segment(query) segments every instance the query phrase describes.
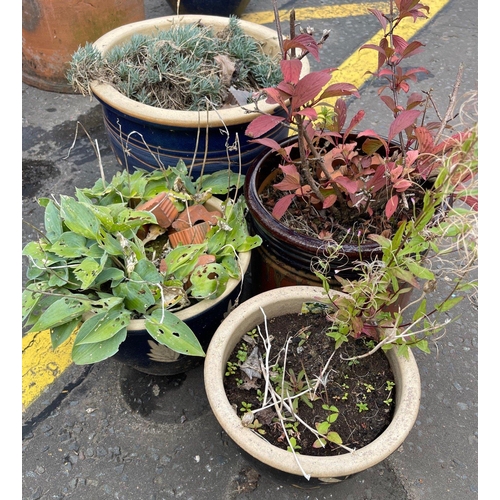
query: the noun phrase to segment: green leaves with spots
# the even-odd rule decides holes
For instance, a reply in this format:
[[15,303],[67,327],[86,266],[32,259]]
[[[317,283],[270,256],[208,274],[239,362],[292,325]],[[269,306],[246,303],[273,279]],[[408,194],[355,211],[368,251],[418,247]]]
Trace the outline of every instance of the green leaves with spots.
[[151,315],[147,316],[145,321],[146,329],[155,340],[177,352],[186,355],[199,356],[204,357],[205,353],[194,333],[189,326],[172,313],[166,310],[157,309]]
[[229,275],[226,269],[220,264],[213,263],[202,266],[197,266],[191,275],[191,284],[190,293],[193,297],[198,299],[209,298],[213,299],[221,295],[225,291],[227,283],[229,279]]

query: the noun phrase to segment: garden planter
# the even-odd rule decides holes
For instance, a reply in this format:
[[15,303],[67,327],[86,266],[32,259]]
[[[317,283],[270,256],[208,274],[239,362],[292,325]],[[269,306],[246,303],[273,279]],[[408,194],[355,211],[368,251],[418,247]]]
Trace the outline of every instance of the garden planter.
[[[232,15],[241,16],[248,5],[249,0],[213,0],[209,1],[203,0],[180,0],[179,9],[179,14],[197,14],[221,16],[227,16]],[[177,13],[177,8],[178,0],[166,0],[175,13]]]
[[[330,246],[336,243],[301,234],[287,227],[271,215],[260,199],[260,195],[266,187],[273,183],[279,171],[278,167],[281,157],[275,152],[268,150],[259,157],[249,169],[245,180],[244,193],[249,213],[249,220],[252,230],[263,238],[263,243],[253,256],[252,272],[261,277],[258,283],[256,293],[284,286],[297,285],[320,285],[320,281],[311,270],[311,263],[314,259],[324,257]],[[362,244],[342,244],[342,257],[331,263],[330,276],[338,275],[345,278],[351,279],[357,276],[350,270],[353,260],[370,260],[380,253],[380,246],[372,240]],[[281,144],[286,145],[297,140],[289,137]]]
[[[266,148],[257,144],[252,144],[244,132],[249,122],[256,117],[258,113],[246,113],[243,107],[239,106],[204,112],[161,109],[134,101],[126,97],[109,84],[94,82],[91,86],[93,93],[102,105],[106,130],[113,149],[122,167],[151,169],[163,166],[176,165],[179,159],[183,159],[188,167],[192,166],[192,175],[196,178],[202,173],[209,173],[228,168],[228,154],[231,169],[244,174],[255,157]],[[96,41],[94,45],[104,55],[115,46],[123,44],[135,34],[148,34],[158,29],[169,29],[175,23],[189,24],[200,21],[218,30],[228,25],[229,19],[224,17],[193,15],[184,15],[152,19],[123,26],[107,33]],[[268,53],[274,55],[279,53],[278,39],[275,30],[240,19],[239,24],[246,33],[264,44],[264,50]],[[268,135],[278,140],[285,139],[287,131],[279,129]],[[272,113],[276,106],[262,103],[260,108]],[[228,152],[227,147],[234,145],[238,136],[239,148]],[[254,105],[247,105],[248,110]]]
[[322,295],[323,289],[319,287],[294,286],[284,288],[278,291],[272,290],[255,296],[243,303],[226,318],[214,334],[207,352],[204,367],[204,377],[207,396],[212,410],[220,425],[235,443],[256,460],[280,472],[292,475],[294,480],[305,473],[321,482],[336,482],[373,466],[387,458],[401,445],[413,427],[419,411],[420,391],[420,378],[417,364],[411,352],[407,358],[396,355],[396,349],[389,350],[386,354],[390,363],[396,385],[395,411],[391,423],[382,434],[369,444],[352,452],[341,455],[324,457],[305,455],[297,455],[303,470],[301,470],[293,454],[270,444],[261,436],[242,424],[241,419],[230,404],[224,391],[224,380],[227,361],[231,353],[242,337],[263,321],[263,309],[268,319],[289,313],[299,312],[304,301],[315,300]]
[[[185,372],[201,363],[204,358],[182,355],[155,341],[145,328],[145,321],[141,319],[131,321],[125,341],[121,343],[118,351],[113,357],[118,361],[126,364],[139,371],[152,375],[174,375]],[[177,317],[184,321],[194,332],[205,351],[208,347],[211,337],[224,318],[234,306],[242,291],[242,284],[251,261],[251,251],[239,254],[241,269],[241,280],[230,279],[224,293],[216,299],[205,299],[175,313]],[[206,206],[210,213],[219,213],[221,201],[215,197],[207,201]],[[183,244],[200,242],[196,241],[186,242],[182,241]],[[202,256],[206,259],[210,259],[214,256]]]
[[96,3],[84,2],[77,0],[23,0],[22,7],[22,79],[24,83],[48,91],[70,93],[74,92],[66,79],[66,75],[73,52],[88,42],[92,42],[114,28],[130,23],[145,20],[144,0],[100,0]]
[[[182,355],[173,351],[167,347],[155,342],[144,326],[144,320],[133,320],[129,326],[126,339],[120,346],[119,350],[112,358],[146,374],[169,376],[185,372],[203,363],[203,358]],[[232,309],[241,292],[243,280],[250,263],[251,252],[240,253],[240,261],[242,268],[242,281],[231,280],[223,294],[216,299],[206,299],[175,313],[181,319],[193,330],[205,351],[208,347],[212,336],[225,317]]]

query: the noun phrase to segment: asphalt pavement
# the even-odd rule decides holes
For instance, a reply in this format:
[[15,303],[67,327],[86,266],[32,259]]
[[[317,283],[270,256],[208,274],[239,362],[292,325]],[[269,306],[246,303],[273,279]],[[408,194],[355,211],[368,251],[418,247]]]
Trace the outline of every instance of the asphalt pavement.
[[[22,499],[131,500],[183,499],[188,500],[304,500],[308,499],[367,500],[470,500],[478,497],[478,304],[470,302],[463,306],[460,318],[449,327],[448,333],[428,355],[416,354],[422,381],[422,396],[419,418],[404,444],[384,462],[341,483],[322,486],[265,469],[243,453],[223,432],[211,411],[204,392],[202,366],[177,377],[156,377],[140,374],[110,359],[93,366],[44,367],[54,372],[53,379],[34,400],[22,406]],[[49,92],[22,84],[22,218],[39,227],[43,219],[35,198],[55,194],[73,194],[75,187],[89,187],[99,176],[99,168],[90,138],[98,146],[107,178],[119,169],[105,134],[101,109],[97,101],[78,95]],[[441,9],[420,31],[417,38],[427,45],[418,63],[432,71],[421,83],[423,88],[433,88],[436,100],[447,103],[460,62],[464,62],[463,92],[477,90],[478,61],[478,4],[467,0],[431,0],[427,3]],[[322,65],[339,66],[378,30],[368,16],[352,15],[351,4],[369,7],[369,3],[324,0],[292,0],[279,2],[280,9],[321,9],[327,6],[346,4],[345,13],[329,17],[321,15],[306,22],[317,29],[332,28],[330,44],[325,50]],[[173,13],[166,0],[145,0],[147,19]],[[270,0],[251,0],[244,17],[272,10]],[[36,236],[33,229],[23,224],[23,246]],[[373,97],[377,86],[367,84],[362,90],[363,98]],[[375,125],[383,122],[382,113],[373,119]],[[31,375],[23,368],[23,378]]]

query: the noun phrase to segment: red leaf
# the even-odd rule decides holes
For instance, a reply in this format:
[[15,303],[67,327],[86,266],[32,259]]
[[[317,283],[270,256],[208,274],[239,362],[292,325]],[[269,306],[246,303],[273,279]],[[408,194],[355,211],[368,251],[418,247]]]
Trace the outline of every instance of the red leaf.
[[432,135],[426,127],[416,127],[414,131],[416,138],[417,138],[419,150],[423,153],[432,152],[434,148],[434,141]]
[[394,47],[399,54],[403,54],[408,45],[408,44],[405,39],[404,39],[400,36],[399,36],[395,34],[394,33],[392,38]]
[[308,52],[319,62],[319,48],[316,41],[313,36],[306,33],[303,33],[290,40],[283,40],[283,48],[286,53],[293,48],[299,48],[304,52]]
[[320,100],[321,100],[333,97],[347,96],[354,95],[359,98],[360,95],[357,89],[354,85],[347,83],[336,83],[329,86],[321,95]]
[[284,175],[284,177],[282,181],[273,185],[274,188],[281,191],[294,191],[300,188],[300,176],[295,165],[291,164],[285,165],[279,165]]
[[385,213],[387,218],[390,218],[394,213],[395,212],[398,205],[398,195],[393,195],[387,202],[385,209]]
[[273,139],[267,138],[263,138],[259,139],[256,139],[249,142],[256,143],[258,143],[268,147],[272,149],[272,150],[280,153],[285,151],[280,145],[278,142]]
[[389,97],[391,96],[382,95],[380,98],[392,112],[394,112],[396,108],[396,105],[393,98]]
[[292,97],[292,109],[296,110],[298,109],[316,97],[330,80],[331,76],[327,71],[317,71],[306,75],[300,79],[296,86],[294,95]]
[[395,189],[399,192],[403,192],[411,186],[412,184],[411,182],[405,179],[400,179],[393,184],[393,185]]
[[276,219],[280,220],[286,212],[292,201],[295,197],[294,193],[285,196],[279,200],[278,201],[275,205],[273,209],[272,214]]
[[[275,115],[260,115],[250,122],[245,131],[246,135],[253,138],[257,138],[263,135],[272,129],[280,123],[286,119]],[[276,149],[274,144],[271,148]],[[275,143],[277,145],[279,150],[279,145]]]
[[403,52],[402,53],[402,57],[405,58],[413,56],[423,52],[424,43],[423,45],[422,43],[417,41],[414,41],[407,45],[407,46]]
[[421,112],[417,110],[404,110],[398,115],[391,125],[389,131],[388,141],[390,142],[394,137],[404,130],[410,126],[414,124]]
[[285,60],[281,60],[280,64],[283,75],[283,80],[290,83],[294,84],[294,85],[298,83],[300,78],[300,74],[302,69],[302,62],[298,59],[289,59]]
[[356,181],[354,181],[347,177],[343,176],[339,176],[334,179],[334,182],[343,187],[347,190],[347,192],[352,194],[357,192],[358,186],[358,185]]
[[337,200],[337,196],[333,194],[328,196],[324,199],[323,206],[323,208],[326,209],[333,205],[336,201]]
[[356,114],[352,119],[348,127],[345,131],[344,134],[344,139],[349,134],[350,134],[353,129],[361,122],[365,115],[365,111],[361,110],[356,113]]
[[306,108],[304,108],[296,113],[297,114],[307,117],[313,121],[317,119],[317,112],[314,108],[308,107]]
[[387,25],[387,20],[384,16],[383,13],[376,9],[374,9],[368,8],[368,11],[372,13],[377,19],[381,25],[384,30]]

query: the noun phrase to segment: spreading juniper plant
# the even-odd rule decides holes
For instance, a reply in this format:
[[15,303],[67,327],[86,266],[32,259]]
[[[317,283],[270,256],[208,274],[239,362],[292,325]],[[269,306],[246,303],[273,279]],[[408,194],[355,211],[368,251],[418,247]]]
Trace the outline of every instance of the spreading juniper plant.
[[90,84],[94,81],[109,83],[128,98],[154,107],[177,110],[205,110],[207,99],[215,109],[246,103],[251,94],[259,89],[278,83],[280,76],[278,60],[265,53],[258,41],[244,33],[236,17],[230,15],[229,26],[218,32],[201,22],[184,25],[173,23],[169,30],[158,30],[150,34],[134,34],[128,42],[114,48],[104,55],[89,42],[73,54],[67,77],[74,90],[84,95],[93,95]]

